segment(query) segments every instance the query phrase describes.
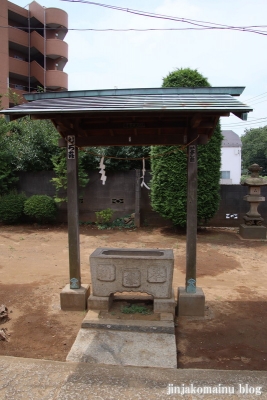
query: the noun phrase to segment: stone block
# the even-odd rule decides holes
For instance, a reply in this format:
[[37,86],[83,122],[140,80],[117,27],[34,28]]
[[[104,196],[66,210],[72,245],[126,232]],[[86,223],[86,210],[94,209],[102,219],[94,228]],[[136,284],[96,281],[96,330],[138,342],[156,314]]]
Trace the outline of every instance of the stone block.
[[164,313],[166,312],[160,314],[160,321],[168,321],[173,322],[174,318],[174,317],[173,313]]
[[[139,332],[156,333],[162,333],[174,335],[175,334],[174,325],[174,320],[173,315],[169,313],[169,314],[165,313],[165,318],[161,319],[162,313],[160,316],[160,320],[153,321],[155,320],[125,319],[114,319],[103,317],[99,317],[99,311],[94,311],[90,310],[86,315],[82,323],[82,328],[89,329],[97,329],[115,331]],[[168,318],[166,317],[168,314]]]
[[87,302],[87,306],[88,310],[102,310],[109,311],[110,308],[112,304],[114,295],[112,294],[109,296],[95,296],[92,294],[91,294],[88,299]]
[[194,316],[198,317],[200,316],[204,316],[205,310],[205,296],[202,289],[200,288],[196,288],[196,293],[188,293],[184,287],[179,287],[178,289],[178,293],[177,302],[178,300],[177,314],[179,317],[182,316]]
[[241,224],[239,229],[239,233],[242,238],[247,239],[265,239],[266,241],[266,227],[264,226],[250,226],[243,224]]
[[112,293],[121,292],[143,292],[151,294],[155,298],[171,298],[172,294],[172,285],[174,261],[173,251],[169,249],[129,249],[97,248],[90,256],[90,265],[92,284],[92,293],[94,296],[107,297]]
[[60,295],[60,301],[61,309],[65,311],[83,311],[87,309],[87,300],[90,293],[90,285],[88,284],[82,284],[80,288],[78,289],[70,289],[70,285],[68,283],[61,292]]
[[172,289],[172,297],[167,299],[162,299],[154,298],[154,307],[153,309],[154,313],[170,313],[174,315],[175,315],[175,310],[176,304],[174,295],[174,291]]
[[[177,364],[176,341],[174,333],[172,334],[144,332],[117,331],[112,331],[109,329],[91,329],[81,328],[71,349],[65,361],[79,363],[101,364],[142,367],[177,369]],[[106,394],[105,398],[111,397]],[[112,375],[112,370],[109,371]]]

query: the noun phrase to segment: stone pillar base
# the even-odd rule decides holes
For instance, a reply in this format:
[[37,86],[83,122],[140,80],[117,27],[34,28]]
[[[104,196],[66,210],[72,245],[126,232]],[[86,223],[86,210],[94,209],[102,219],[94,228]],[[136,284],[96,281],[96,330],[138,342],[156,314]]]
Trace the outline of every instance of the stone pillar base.
[[158,298],[154,298],[154,309],[153,307],[154,313],[173,313],[171,314],[175,315],[175,310],[176,304],[174,295],[174,291],[172,291],[172,296],[171,298],[163,299],[165,298],[160,299]]
[[78,289],[70,289],[70,285],[68,283],[61,292],[60,295],[60,301],[61,309],[64,311],[83,311],[87,309],[87,300],[90,293],[90,285],[88,284],[82,284],[80,288]]
[[99,296],[95,296],[91,294],[88,299],[87,304],[88,310],[100,310],[109,311],[113,301],[114,295],[112,294],[109,296],[105,296],[103,297]]
[[265,239],[266,241],[266,230],[267,230],[265,226],[249,226],[245,224],[241,224],[239,228],[239,233],[242,238],[247,239]]
[[177,315],[180,316],[194,316],[199,317],[199,316],[203,317],[204,316],[205,308],[205,296],[201,288],[196,288],[196,293],[188,293],[184,287],[179,287],[178,290],[178,300]]

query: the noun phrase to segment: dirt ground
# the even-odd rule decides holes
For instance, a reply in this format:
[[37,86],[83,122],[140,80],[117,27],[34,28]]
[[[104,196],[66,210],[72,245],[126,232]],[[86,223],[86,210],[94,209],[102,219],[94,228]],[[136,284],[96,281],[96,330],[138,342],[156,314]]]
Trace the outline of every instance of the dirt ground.
[[[267,243],[263,241],[253,241],[241,240],[236,229],[209,228],[198,233],[197,267],[197,286],[202,287],[206,297],[206,318],[178,318],[176,322],[178,368],[201,368],[251,370],[267,370],[267,273]],[[68,282],[68,246],[66,226],[49,227],[33,226],[11,226],[1,225],[0,230],[0,303],[8,307],[10,320],[0,325],[0,329],[7,328],[10,335],[8,342],[0,340],[0,354],[12,356],[38,358],[64,361],[74,341],[86,312],[64,312],[60,310],[59,297],[60,291]],[[184,287],[185,273],[185,256],[186,238],[184,233],[178,233],[169,228],[154,229],[149,227],[132,230],[100,230],[91,226],[82,226],[80,231],[82,283],[90,283],[89,256],[97,247],[144,248],[173,248],[175,256],[174,287],[176,292],[179,285]]]

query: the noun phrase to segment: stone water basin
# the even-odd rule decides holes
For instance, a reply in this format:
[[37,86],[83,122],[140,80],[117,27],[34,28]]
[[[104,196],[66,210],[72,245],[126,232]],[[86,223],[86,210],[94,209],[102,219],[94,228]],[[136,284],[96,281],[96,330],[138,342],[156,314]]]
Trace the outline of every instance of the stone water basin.
[[130,249],[108,248],[97,248],[89,257],[90,266],[92,283],[92,296],[98,296],[105,297],[117,292],[144,292],[150,294],[155,298],[162,299],[168,299],[172,297],[172,288],[174,261],[173,249]]

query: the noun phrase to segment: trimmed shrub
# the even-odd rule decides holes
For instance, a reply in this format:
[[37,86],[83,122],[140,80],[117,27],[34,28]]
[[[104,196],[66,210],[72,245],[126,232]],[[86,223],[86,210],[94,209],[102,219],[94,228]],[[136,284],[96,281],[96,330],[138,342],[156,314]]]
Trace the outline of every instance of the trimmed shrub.
[[49,223],[55,221],[57,212],[57,208],[54,199],[46,195],[32,195],[25,203],[24,208],[24,212],[26,215],[40,223]]
[[19,222],[21,218],[23,215],[24,205],[27,199],[27,197],[23,194],[19,194],[15,192],[12,192],[4,196],[0,197],[0,220],[4,222],[5,223],[11,224]]
[[[163,217],[171,220],[175,226],[186,227],[187,205],[187,154],[177,146],[151,146],[151,153],[152,158],[151,165],[152,174],[151,189],[151,202],[153,209]],[[212,218],[218,209],[220,199],[219,188],[221,156],[221,146],[222,136],[219,122],[208,144],[198,146],[198,178],[197,201],[197,213],[198,223],[202,224]],[[163,87],[210,87],[209,81],[196,70],[192,70],[187,68],[176,70],[163,79]],[[165,153],[167,155],[160,156]]]
[[96,224],[99,225],[110,225],[113,214],[113,210],[109,208],[108,208],[98,212],[95,212],[96,218]]

